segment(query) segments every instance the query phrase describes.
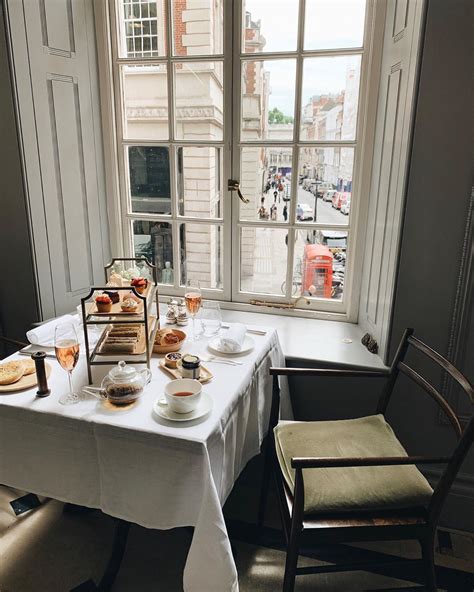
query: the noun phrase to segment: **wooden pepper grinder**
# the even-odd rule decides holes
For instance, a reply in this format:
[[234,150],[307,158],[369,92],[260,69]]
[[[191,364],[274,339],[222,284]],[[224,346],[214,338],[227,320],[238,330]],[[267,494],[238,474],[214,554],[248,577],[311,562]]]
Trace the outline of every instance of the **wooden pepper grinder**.
[[35,362],[37,381],[38,386],[37,397],[42,398],[46,397],[50,395],[50,391],[48,387],[46,372],[45,361],[46,353],[42,351],[39,351],[32,354],[31,357]]

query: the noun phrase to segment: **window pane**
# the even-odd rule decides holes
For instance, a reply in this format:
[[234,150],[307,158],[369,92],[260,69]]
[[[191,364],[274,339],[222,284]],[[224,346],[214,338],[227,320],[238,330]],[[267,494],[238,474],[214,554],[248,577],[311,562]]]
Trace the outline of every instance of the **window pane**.
[[287,261],[287,229],[253,227],[242,227],[241,231],[240,264],[240,291],[282,296],[286,277]]
[[326,148],[314,148],[306,147],[300,149],[299,158],[298,196],[296,215],[298,221],[310,221],[315,220],[319,223],[334,224],[347,224],[351,201],[354,152],[353,148],[330,147]]
[[206,62],[194,62],[178,63],[174,64],[175,82],[175,99],[176,139],[199,140],[213,140],[218,141],[223,139],[223,63],[219,61],[210,61]]
[[223,289],[223,243],[224,231],[222,225],[214,225],[183,223],[180,227],[180,233],[181,285],[186,285],[187,280],[199,281],[201,289]]
[[158,140],[165,140],[169,138],[168,125],[168,103],[167,80],[167,68],[165,64],[146,66],[122,66],[124,117],[123,129],[124,137],[129,139]]
[[159,283],[168,284],[174,284],[173,246],[172,235],[172,228],[170,223],[146,220],[133,220],[133,229],[134,255],[147,257],[149,261],[156,265],[157,269],[157,278]]
[[304,50],[362,47],[363,41],[366,0],[306,0],[306,10],[304,44]]
[[341,300],[343,294],[347,241],[347,232],[330,230],[309,229],[296,231],[294,256],[295,260],[293,275],[292,295],[297,297],[301,295],[334,300]]
[[[136,0],[132,3],[127,0],[117,0],[119,18],[120,24],[119,57],[126,58],[160,57],[166,55],[166,2],[154,0]],[[150,34],[151,29],[153,32],[153,37],[156,41],[154,50],[145,49],[142,36]],[[157,6],[160,8],[157,13]]]
[[168,148],[162,147],[133,146],[128,148],[129,174],[132,211],[140,213],[165,214],[171,214],[170,180],[169,165],[169,153]]
[[178,171],[177,178],[179,211],[179,215],[210,218],[217,218],[222,217],[221,204],[222,186],[222,174],[221,149],[214,147],[190,147],[178,147],[177,156],[177,167]]
[[224,0],[187,0],[187,2],[179,1],[172,1],[173,35],[173,54],[180,56],[206,55],[223,54],[223,8]]
[[301,126],[300,140],[354,140],[356,136],[357,113],[360,76],[361,55],[347,56],[306,58],[303,65],[303,80]]
[[293,139],[293,120],[294,112],[296,60],[261,60],[257,61],[245,60],[242,64],[242,131],[241,136],[243,140],[255,140],[264,139],[290,141]]
[[243,45],[245,53],[294,51],[297,49],[298,3],[294,0],[244,0],[242,14],[244,19],[243,28],[243,34],[244,40]]
[[243,195],[250,200],[248,204],[240,203],[240,220],[266,220],[282,222],[287,222],[291,195],[292,153],[292,148],[284,146],[266,147],[267,148],[252,146],[241,149],[241,173],[240,182]]

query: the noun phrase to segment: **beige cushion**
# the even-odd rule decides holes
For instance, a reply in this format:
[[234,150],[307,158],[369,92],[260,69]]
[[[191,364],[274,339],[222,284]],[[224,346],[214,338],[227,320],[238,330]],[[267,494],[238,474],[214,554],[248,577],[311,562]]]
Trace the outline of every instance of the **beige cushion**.
[[[303,470],[305,489],[305,513],[316,513],[400,509],[425,506],[432,493],[432,489],[418,469],[414,466],[391,466],[385,467],[325,468]],[[294,471],[291,467],[291,458],[308,456],[321,457],[363,457],[386,456],[407,456],[407,453],[382,415],[375,415],[357,419],[349,420],[309,422],[280,422],[274,430],[277,454],[284,477],[291,490],[294,491]]]

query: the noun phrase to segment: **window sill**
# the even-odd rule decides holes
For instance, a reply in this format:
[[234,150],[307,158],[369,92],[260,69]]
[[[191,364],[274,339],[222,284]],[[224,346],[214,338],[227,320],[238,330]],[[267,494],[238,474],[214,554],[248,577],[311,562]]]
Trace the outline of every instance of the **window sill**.
[[[226,309],[222,309],[222,317],[224,322],[239,322],[249,325],[264,325],[272,327],[278,331],[280,343],[284,354],[287,359],[301,360],[308,362],[321,362],[325,364],[335,364],[364,369],[385,369],[386,367],[379,356],[371,353],[360,343],[363,333],[362,329],[356,324],[345,322],[291,317],[274,314],[245,312]],[[166,306],[162,305],[161,314],[166,314]],[[345,343],[343,339],[351,339],[351,343]]]

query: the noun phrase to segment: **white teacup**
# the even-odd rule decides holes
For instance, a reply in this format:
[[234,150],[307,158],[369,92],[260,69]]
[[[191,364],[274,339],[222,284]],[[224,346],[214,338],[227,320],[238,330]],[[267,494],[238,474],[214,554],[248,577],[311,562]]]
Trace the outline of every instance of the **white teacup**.
[[[202,386],[199,381],[192,379],[177,379],[168,383],[165,388],[165,398],[171,411],[178,413],[189,413],[195,409],[201,400]],[[191,393],[189,394],[177,394],[179,393]]]

